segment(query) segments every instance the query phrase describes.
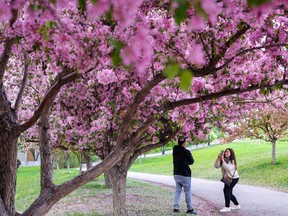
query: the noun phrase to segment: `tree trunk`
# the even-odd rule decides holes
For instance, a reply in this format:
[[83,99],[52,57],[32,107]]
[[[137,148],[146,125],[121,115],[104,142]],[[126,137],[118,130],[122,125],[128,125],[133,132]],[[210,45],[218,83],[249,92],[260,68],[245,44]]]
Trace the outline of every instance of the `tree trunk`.
[[[15,215],[15,208],[14,204],[15,200],[16,182],[17,159],[17,137],[9,131],[2,130],[1,121],[0,126],[0,165],[1,163],[0,170],[0,193],[1,199],[0,201],[3,205],[0,204],[0,208],[6,208],[5,209],[0,209],[0,215],[7,215],[11,216]],[[6,210],[7,214],[4,213]]]
[[110,178],[112,184],[113,198],[113,215],[116,216],[125,216],[127,215],[126,204],[126,187],[127,169],[123,171],[123,167],[115,165],[115,166],[108,171],[108,174]]
[[82,158],[82,152],[78,154],[76,154],[76,155],[78,159],[79,165],[79,174],[83,173],[82,172],[82,163],[83,159],[82,161],[83,156]]
[[70,153],[68,152],[66,152],[67,158],[67,165],[68,173],[70,174],[71,173],[70,168]]
[[45,109],[41,115],[40,119],[39,128],[39,144],[40,150],[41,170],[41,191],[45,189],[46,188],[51,188],[53,184],[53,173],[52,152],[52,148],[50,145],[50,135],[49,131],[50,127],[49,116],[49,108]]
[[112,188],[112,184],[109,176],[107,173],[107,172],[104,173],[105,187],[108,188]]
[[0,150],[0,215],[2,216],[6,215],[13,216],[15,215],[15,198],[16,182],[17,160],[17,142],[18,138],[17,129],[17,119],[9,105],[7,101],[1,85],[0,86],[0,90],[2,91],[0,97]]
[[58,172],[60,168],[59,167],[59,154],[57,151],[55,154],[55,158],[56,168],[57,172]]
[[92,169],[93,163],[92,165],[92,160],[91,156],[87,153],[87,155],[85,152],[86,166],[88,171],[91,167]]
[[275,165],[276,157],[276,140],[273,140],[272,143],[272,154],[271,165]]

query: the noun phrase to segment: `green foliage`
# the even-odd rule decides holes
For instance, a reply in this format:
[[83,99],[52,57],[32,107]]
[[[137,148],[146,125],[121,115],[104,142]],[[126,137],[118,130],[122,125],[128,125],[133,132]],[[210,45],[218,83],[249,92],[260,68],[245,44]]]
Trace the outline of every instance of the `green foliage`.
[[178,7],[175,10],[175,16],[174,18],[177,24],[180,25],[181,22],[186,18],[187,14],[188,13],[186,13],[189,6],[189,4],[187,0],[173,0],[178,3]]
[[[212,136],[214,136],[215,133],[216,138],[215,136],[215,139],[214,138],[214,137],[210,139],[213,140],[214,140],[218,139],[223,137],[223,135],[221,131],[219,130],[214,126],[213,126],[211,130],[211,132],[210,135]],[[211,134],[214,134],[212,135]]]
[[[66,152],[64,151],[59,151],[58,154],[58,161],[59,167],[60,169],[65,168],[69,167],[68,166],[68,156]],[[79,162],[76,154],[72,152],[70,152],[69,156],[69,160],[70,168],[77,167],[79,167]]]
[[170,79],[175,77],[180,76],[180,84],[181,88],[185,91],[188,91],[190,87],[191,81],[193,77],[193,73],[189,70],[185,69],[181,69],[179,63],[175,62],[172,60],[168,60],[168,61],[164,70],[163,74]]
[[93,4],[95,4],[99,1],[97,0],[91,0],[92,5]]
[[265,88],[261,88],[260,90],[260,93],[265,96],[266,96],[272,93],[273,92],[273,88],[269,87]]
[[168,61],[164,70],[164,75],[169,78],[170,78],[170,79],[175,77],[179,75],[181,67],[180,69],[180,67],[179,63],[173,62]]
[[191,72],[188,70],[183,70],[181,73],[180,80],[180,84],[181,88],[185,91],[188,91],[190,87],[191,81],[193,76]]
[[254,6],[258,6],[262,4],[270,2],[272,0],[247,0],[247,4],[249,7]]
[[86,0],[78,0],[78,6],[80,10],[80,11],[85,12],[87,7],[86,2]]
[[50,37],[51,33],[51,32],[48,31],[54,27],[52,26],[57,26],[57,23],[53,21],[48,21],[44,24],[46,25],[41,26],[38,30],[38,31],[36,32],[41,33],[42,36],[44,40],[48,41]]
[[120,52],[123,46],[123,43],[119,40],[112,39],[111,42],[114,48],[111,53],[110,55],[112,60],[113,65],[116,67],[120,64],[122,63],[122,58],[121,60]]

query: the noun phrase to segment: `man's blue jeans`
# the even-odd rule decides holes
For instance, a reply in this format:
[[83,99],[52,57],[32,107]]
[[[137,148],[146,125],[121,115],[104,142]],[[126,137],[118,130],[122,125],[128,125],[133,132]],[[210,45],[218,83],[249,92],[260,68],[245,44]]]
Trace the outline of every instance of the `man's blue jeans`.
[[190,210],[192,209],[192,202],[191,185],[191,177],[184,176],[178,175],[174,175],[174,179],[176,183],[175,195],[174,198],[174,209],[179,209],[180,195],[181,195],[182,187],[184,188],[185,196],[185,200],[187,204],[187,209]]

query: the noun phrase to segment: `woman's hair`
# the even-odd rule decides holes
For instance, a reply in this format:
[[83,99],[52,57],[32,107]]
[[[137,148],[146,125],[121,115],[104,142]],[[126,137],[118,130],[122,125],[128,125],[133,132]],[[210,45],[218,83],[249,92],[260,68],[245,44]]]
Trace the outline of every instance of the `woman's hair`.
[[228,149],[230,152],[230,158],[226,158],[229,159],[232,163],[234,160],[234,164],[237,170],[237,162],[234,150],[230,148],[227,148],[224,153],[224,159],[225,157],[225,153]]

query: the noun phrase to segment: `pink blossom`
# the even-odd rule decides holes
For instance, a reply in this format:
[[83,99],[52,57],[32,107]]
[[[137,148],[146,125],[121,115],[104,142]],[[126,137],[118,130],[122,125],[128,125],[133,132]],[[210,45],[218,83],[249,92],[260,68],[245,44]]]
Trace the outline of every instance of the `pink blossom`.
[[205,21],[203,17],[199,15],[194,15],[194,17],[193,15],[189,21],[189,25],[188,23],[187,29],[191,31],[195,30],[198,31],[196,30],[200,30],[204,29],[205,25]]
[[98,82],[104,85],[106,85],[110,83],[116,82],[117,80],[117,78],[114,71],[110,69],[105,69],[103,70],[98,72],[97,74],[97,78]]
[[204,131],[198,131],[198,134],[197,135],[199,139],[204,140],[206,139],[207,135],[202,132]]
[[93,19],[98,18],[102,15],[109,10],[110,4],[110,2],[106,0],[98,0],[96,4],[89,4],[88,8],[87,9],[87,15],[89,19]]
[[195,64],[200,66],[201,65],[205,64],[204,53],[202,45],[198,44],[194,44],[188,51],[187,49],[187,59],[191,64]]
[[10,20],[12,13],[11,15],[11,10],[9,6],[3,1],[1,1],[0,4],[0,21],[6,21]]
[[128,66],[137,61],[137,59],[139,56],[141,52],[140,53],[140,48],[135,45],[130,45],[132,46],[128,46],[122,49],[121,54],[120,54],[124,64]]
[[209,16],[209,19],[212,24],[215,24],[217,21],[217,17],[220,12],[220,10],[218,6],[216,5],[215,1],[209,0],[202,0],[201,3],[202,8],[204,9]]
[[75,8],[77,4],[78,1],[76,0],[57,0],[56,3],[56,7],[59,11],[60,10],[66,9],[70,7],[74,7]]
[[205,83],[206,83],[205,79],[201,78],[195,78],[194,80],[193,78],[192,86],[192,90],[195,94],[196,93],[200,92],[204,90]]

